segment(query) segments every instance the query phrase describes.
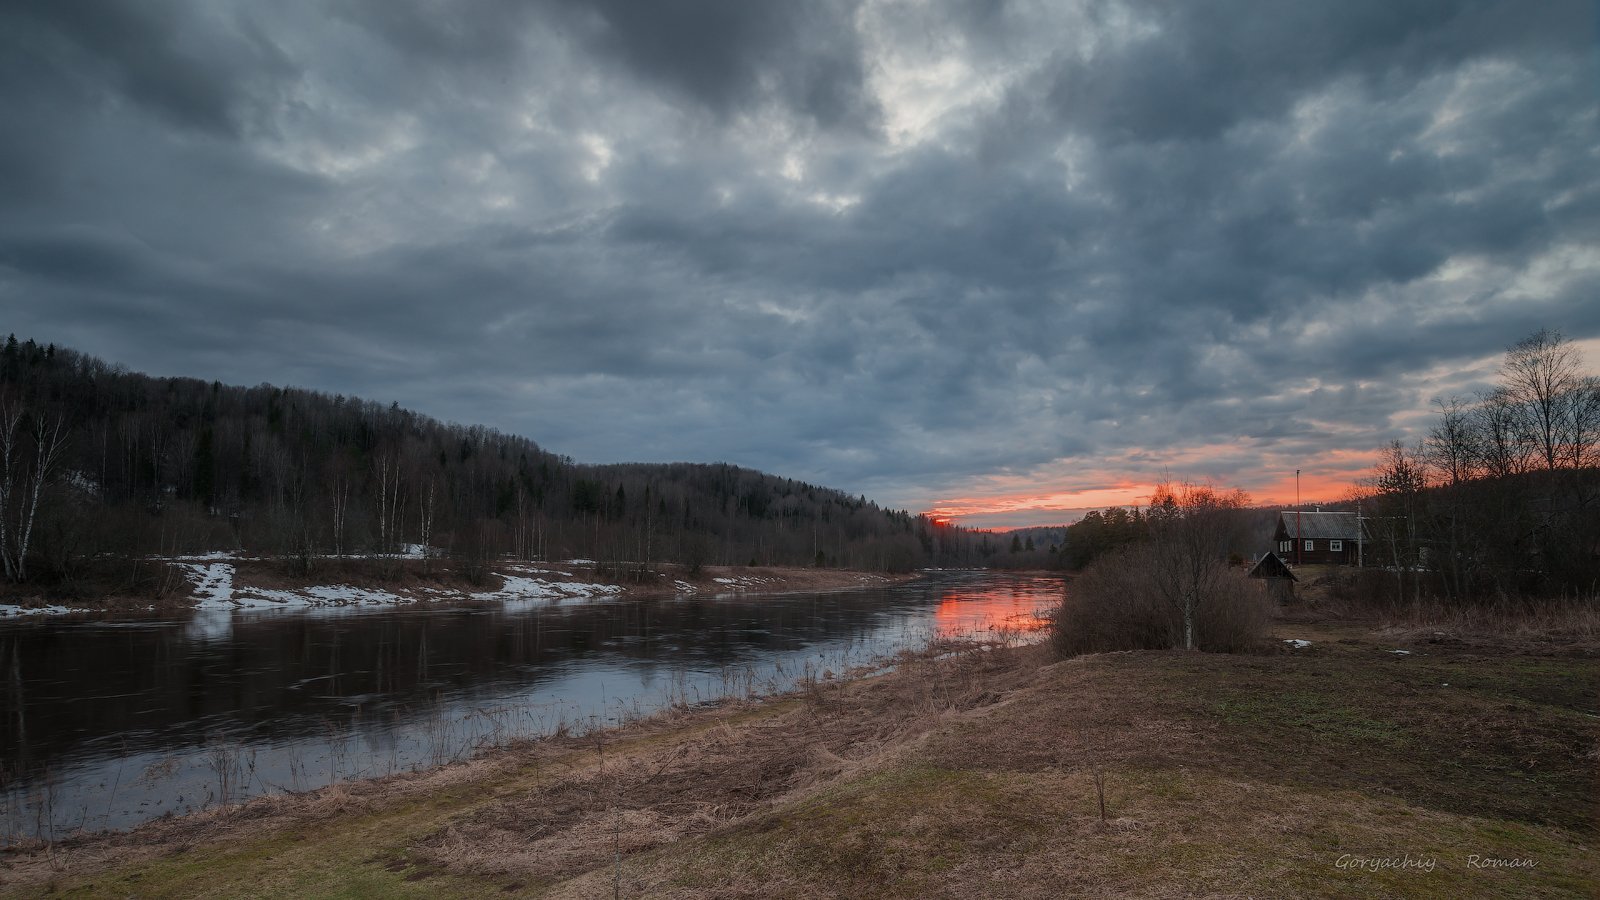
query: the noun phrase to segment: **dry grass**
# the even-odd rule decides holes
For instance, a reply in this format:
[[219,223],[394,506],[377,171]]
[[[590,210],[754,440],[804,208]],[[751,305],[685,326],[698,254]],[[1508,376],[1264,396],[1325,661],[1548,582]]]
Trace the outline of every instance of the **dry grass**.
[[[167,895],[556,896],[770,897],[1135,895],[1140,896],[1592,896],[1600,882],[1595,811],[1600,668],[1594,656],[1511,645],[1494,648],[1307,622],[1292,630],[1317,635],[1307,650],[1243,656],[1165,652],[1111,653],[1055,662],[1045,646],[903,658],[892,675],[856,681],[816,682],[781,701],[674,714],[616,733],[543,742],[445,770],[272,801],[60,848],[66,862],[12,855],[0,869],[7,891],[30,896],[49,886],[86,896]],[[1339,861],[1394,856],[1433,860],[1433,870],[1360,870]],[[1471,869],[1468,855],[1537,860],[1532,869]]]
[[1332,616],[1372,622],[1385,629],[1436,629],[1496,639],[1509,638],[1582,643],[1600,650],[1600,594],[1541,597],[1501,596],[1447,599],[1428,591],[1418,592],[1409,587],[1398,599],[1392,573],[1373,569],[1359,570],[1330,566],[1304,566],[1299,573],[1303,582],[1297,591],[1299,607],[1314,610],[1320,618]]
[[1465,605],[1447,603],[1434,599],[1383,609],[1377,615],[1380,626],[1393,629],[1443,629],[1467,634],[1530,639],[1547,639],[1580,642],[1593,646],[1600,644],[1600,597],[1580,599],[1509,599]]
[[936,661],[925,654],[902,657],[897,676],[868,682],[813,682],[800,692],[802,700],[793,711],[734,729],[723,723],[686,740],[638,752],[625,745],[610,750],[596,743],[592,765],[488,805],[431,836],[413,849],[412,858],[430,866],[480,874],[513,875],[549,883],[602,864],[619,850],[628,856],[714,830],[776,808],[820,788],[877,769],[959,711],[992,704],[1006,683],[1018,681],[1026,670],[993,654],[973,651]]
[[135,557],[121,558],[106,557],[81,561],[68,574],[46,573],[37,575],[31,581],[18,584],[0,580],[0,603],[32,608],[63,604],[78,609],[111,610],[129,607],[143,610],[153,606],[164,611],[191,605],[189,597],[193,586],[181,570],[169,562]]

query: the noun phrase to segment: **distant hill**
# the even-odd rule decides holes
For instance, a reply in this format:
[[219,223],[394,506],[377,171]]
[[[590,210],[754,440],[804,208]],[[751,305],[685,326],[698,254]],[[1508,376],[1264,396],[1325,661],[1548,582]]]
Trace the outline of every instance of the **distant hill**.
[[[11,337],[0,351],[0,393],[10,414],[0,427],[12,440],[3,498],[6,522],[26,519],[27,484],[39,451],[58,422],[65,433],[23,554],[31,577],[60,577],[95,556],[232,550],[275,555],[394,552],[409,544],[426,544],[456,554],[592,559],[615,564],[667,561],[737,565],[811,565],[902,571],[925,565],[976,565],[978,558],[966,531],[816,485],[720,463],[585,465],[545,450],[532,440],[483,427],[445,423],[392,405],[274,385],[239,387],[187,378],[152,378],[77,352]],[[21,534],[14,526],[2,541],[15,556]]]

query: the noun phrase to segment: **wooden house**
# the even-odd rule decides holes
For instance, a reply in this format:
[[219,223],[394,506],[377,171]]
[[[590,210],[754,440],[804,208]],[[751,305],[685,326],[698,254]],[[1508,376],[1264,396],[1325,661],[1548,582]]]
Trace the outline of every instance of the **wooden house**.
[[1274,539],[1274,551],[1283,561],[1293,565],[1321,564],[1360,565],[1364,548],[1360,545],[1368,539],[1364,526],[1356,512],[1285,511],[1280,513]]

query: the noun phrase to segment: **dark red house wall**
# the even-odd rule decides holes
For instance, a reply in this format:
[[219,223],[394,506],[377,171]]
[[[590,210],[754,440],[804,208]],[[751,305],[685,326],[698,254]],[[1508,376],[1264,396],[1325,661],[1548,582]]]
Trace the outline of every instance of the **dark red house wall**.
[[1280,527],[1275,537],[1273,550],[1289,564],[1323,564],[1354,565],[1358,562],[1356,542],[1349,540],[1343,541],[1343,548],[1339,551],[1329,550],[1330,540],[1321,538],[1309,539],[1313,545],[1313,550],[1304,550],[1301,541],[1291,541],[1288,551],[1281,549],[1283,541],[1290,540],[1286,530]]

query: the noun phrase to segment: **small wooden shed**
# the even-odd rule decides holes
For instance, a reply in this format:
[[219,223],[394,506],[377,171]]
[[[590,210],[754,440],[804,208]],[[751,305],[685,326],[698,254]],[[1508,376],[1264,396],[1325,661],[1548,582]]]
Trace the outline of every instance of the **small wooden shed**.
[[1268,551],[1248,571],[1248,577],[1263,579],[1270,597],[1279,602],[1284,602],[1294,599],[1294,585],[1298,580],[1286,562],[1275,553]]

